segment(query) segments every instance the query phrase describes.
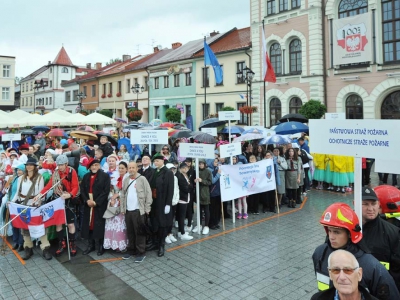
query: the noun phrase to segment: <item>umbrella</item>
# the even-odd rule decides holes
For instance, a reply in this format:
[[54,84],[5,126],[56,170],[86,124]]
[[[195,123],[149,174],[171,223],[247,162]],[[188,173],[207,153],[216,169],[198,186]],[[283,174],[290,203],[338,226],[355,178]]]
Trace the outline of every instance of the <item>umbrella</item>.
[[125,145],[127,149],[128,152],[130,153],[132,151],[132,147],[131,142],[129,138],[124,137],[118,140],[118,147],[116,148],[120,149],[121,147],[121,145]]
[[290,121],[292,122],[287,122],[279,124],[275,129],[275,132],[278,134],[292,134],[300,132],[307,132],[309,131],[309,127],[308,126],[303,124],[303,123],[298,122],[294,122]]
[[156,127],[161,125],[162,124],[162,120],[158,119],[153,119],[150,123],[150,125]]
[[207,128],[218,127],[226,124],[227,122],[228,121],[224,121],[217,119],[219,118],[211,118],[204,120],[200,123],[199,128],[199,129],[203,128]]
[[193,134],[193,139],[201,143],[210,144],[215,144],[216,142],[215,138],[211,135],[203,132],[200,132],[194,135]]
[[31,129],[26,129],[24,130],[23,130],[19,133],[26,135],[35,135],[36,133],[37,132]]
[[57,129],[54,129],[50,130],[50,131],[47,135],[47,136],[52,137],[69,137],[66,134],[64,130],[56,128]]
[[174,133],[178,131],[177,129],[169,128],[168,132],[168,136],[171,137]]
[[96,140],[98,139],[97,135],[91,132],[86,131],[76,130],[77,131],[72,131],[70,132],[70,136],[73,137],[80,139],[91,140]]
[[279,120],[280,123],[290,122],[291,121],[303,123],[307,123],[308,121],[308,119],[304,116],[301,114],[296,113],[292,114],[289,114],[285,115],[281,118]]
[[113,146],[117,147],[118,145],[117,139],[116,141],[115,138],[113,138],[110,134],[99,131],[99,132],[94,133],[97,135],[97,136],[99,140],[102,136],[106,136],[108,140]]
[[273,135],[263,139],[259,142],[259,145],[278,144],[288,144],[292,142],[290,138],[284,135]]
[[263,130],[256,128],[252,128],[245,130],[241,133],[242,135],[250,133],[255,134],[262,134],[260,135],[264,134],[264,130]]
[[93,127],[89,126],[81,126],[76,129],[80,131],[94,132],[95,130]]
[[182,138],[188,138],[192,136],[193,134],[194,133],[190,130],[178,130],[180,131],[174,132],[174,134],[170,137],[175,139]]
[[0,136],[4,134],[5,134],[5,132],[0,130]]
[[[231,134],[242,134],[242,133],[244,130],[245,129],[239,126],[231,126]],[[224,133],[228,134],[229,132],[229,127],[226,127],[222,129],[219,133]]]
[[165,122],[161,124],[160,123],[159,127],[170,127],[171,128],[175,126],[176,124],[169,122]]
[[246,133],[248,134],[243,134],[239,137],[236,138],[232,141],[236,142],[239,142],[251,140],[263,139],[265,137],[261,134],[255,133]]
[[30,129],[34,130],[36,132],[43,131],[45,132],[50,130],[50,128],[46,126],[35,126]]
[[113,119],[116,120],[118,122],[126,124],[129,123],[127,121],[121,118],[117,118],[119,117]]

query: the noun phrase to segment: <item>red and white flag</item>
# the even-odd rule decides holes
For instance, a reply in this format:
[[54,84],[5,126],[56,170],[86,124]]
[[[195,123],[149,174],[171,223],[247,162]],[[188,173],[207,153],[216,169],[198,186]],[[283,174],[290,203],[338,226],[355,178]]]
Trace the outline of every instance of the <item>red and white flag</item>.
[[269,58],[266,45],[266,40],[265,35],[264,28],[262,28],[262,51],[263,75],[263,80],[267,82],[271,82],[275,83],[276,81],[276,76],[272,65]]
[[[12,222],[13,227],[18,228],[25,229],[29,230],[29,226],[35,226],[42,225],[46,228],[53,225],[60,225],[66,223],[65,216],[65,206],[64,201],[61,197],[57,199],[39,207],[39,208],[22,205],[14,203],[10,203],[9,206],[10,215],[11,219],[15,218]],[[21,214],[16,218],[15,217],[19,214]]]

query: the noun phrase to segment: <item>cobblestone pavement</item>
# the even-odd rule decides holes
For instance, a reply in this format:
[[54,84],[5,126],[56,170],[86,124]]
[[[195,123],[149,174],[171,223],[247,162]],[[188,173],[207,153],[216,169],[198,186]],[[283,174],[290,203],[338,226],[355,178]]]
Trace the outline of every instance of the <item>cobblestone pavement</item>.
[[[164,257],[158,258],[155,252],[149,252],[144,262],[136,265],[133,259],[112,261],[100,263],[88,263],[99,258],[95,253],[82,259],[81,249],[73,260],[69,263],[65,254],[62,258],[46,261],[38,255],[41,250],[36,250],[34,256],[23,265],[9,248],[5,249],[0,257],[0,297],[7,300],[16,299],[138,299],[249,299],[275,300],[280,299],[308,299],[317,291],[311,258],[314,249],[325,240],[325,233],[318,221],[323,211],[331,203],[340,201],[352,204],[353,193],[344,194],[325,191],[312,190],[303,205],[293,209],[283,207],[280,214],[269,213],[249,216],[248,220],[237,220],[233,226],[231,218],[227,220],[225,234],[222,230],[212,231],[207,237],[194,234],[195,238],[187,243],[179,241],[167,246],[167,251]],[[101,258],[102,260],[120,258],[120,254],[107,251]],[[84,249],[85,245],[81,240],[79,247]],[[117,282],[118,288],[113,288],[113,282]],[[138,293],[136,297],[132,297],[132,292]],[[82,275],[81,270],[87,272]],[[116,293],[117,297],[110,296]]]

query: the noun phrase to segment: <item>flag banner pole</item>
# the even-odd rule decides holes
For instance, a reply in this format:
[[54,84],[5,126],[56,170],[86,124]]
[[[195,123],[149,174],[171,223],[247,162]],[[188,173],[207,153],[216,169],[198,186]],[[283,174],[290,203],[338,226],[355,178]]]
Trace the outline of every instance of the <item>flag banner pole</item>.
[[[199,183],[200,182],[196,181],[196,190],[197,208],[196,212],[197,216],[197,220],[198,234],[202,233],[201,232],[201,225],[200,208],[200,194],[199,187],[200,189]],[[199,160],[200,159],[196,158],[196,178],[199,178]]]
[[[235,199],[232,199],[232,211],[231,216],[232,214],[232,221],[234,225],[235,223],[235,219],[236,221],[235,214]],[[231,138],[231,122],[232,121],[228,120],[228,125],[229,139],[229,143],[232,143]],[[230,160],[230,165],[233,165],[233,158],[231,155]]]
[[280,213],[279,204],[277,192],[277,189],[275,189],[276,204],[277,210],[278,215]]
[[223,203],[221,200],[221,207],[222,219],[223,229],[225,232],[225,227],[224,216],[224,212]]
[[65,222],[66,228],[66,232],[67,246],[69,261],[71,260],[70,249],[69,241],[69,237],[68,233],[70,232],[68,232],[69,230],[67,222],[66,213],[66,209],[64,208],[65,221],[66,223]]

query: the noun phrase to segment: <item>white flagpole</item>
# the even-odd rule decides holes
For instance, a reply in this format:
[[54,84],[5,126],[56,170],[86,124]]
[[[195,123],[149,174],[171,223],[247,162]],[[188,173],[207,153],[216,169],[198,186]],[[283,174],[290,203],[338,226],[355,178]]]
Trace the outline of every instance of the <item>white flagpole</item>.
[[[197,216],[197,222],[198,234],[202,233],[201,232],[201,225],[200,208],[200,194],[199,187],[200,189],[199,183],[200,182],[196,181],[196,190],[197,208],[197,212],[196,210]],[[197,157],[196,160],[196,178],[199,178],[199,161]]]
[[[235,199],[232,199],[232,211],[231,216],[232,214],[232,221],[234,225],[235,223]],[[229,145],[231,142],[231,122],[232,121],[228,120],[228,124],[229,140]],[[230,165],[233,165],[233,159],[231,155],[230,160]]]

